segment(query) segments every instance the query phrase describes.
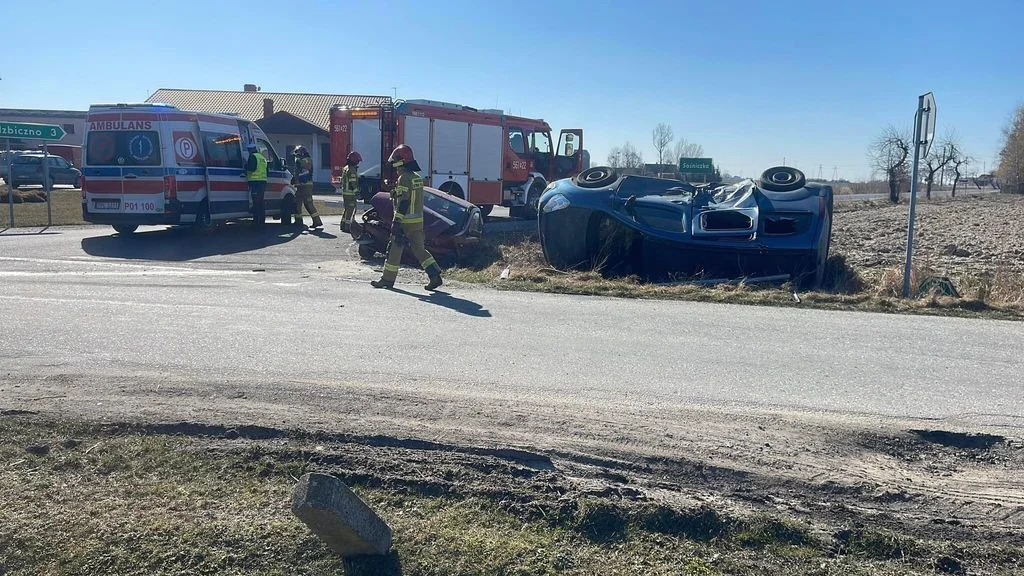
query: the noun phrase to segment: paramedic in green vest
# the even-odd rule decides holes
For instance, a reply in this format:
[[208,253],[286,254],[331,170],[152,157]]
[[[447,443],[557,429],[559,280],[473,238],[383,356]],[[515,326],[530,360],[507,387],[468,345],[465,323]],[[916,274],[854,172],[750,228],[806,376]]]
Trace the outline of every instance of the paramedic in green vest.
[[376,288],[393,288],[399,269],[404,248],[408,247],[429,277],[429,283],[424,287],[428,290],[434,290],[442,284],[440,269],[435,260],[425,248],[424,243],[423,211],[424,195],[423,179],[415,172],[420,169],[414,158],[412,148],[403,144],[395,148],[388,161],[398,170],[397,182],[391,193],[394,209],[394,218],[391,229],[391,235],[383,274],[380,280],[372,281],[371,285]]
[[268,163],[266,158],[258,149],[254,143],[247,146],[249,154],[246,166],[246,176],[249,189],[251,210],[254,225],[262,227],[265,223],[265,206],[264,201],[268,175]]
[[359,183],[358,166],[362,159],[361,155],[357,151],[353,151],[348,154],[346,164],[342,169],[341,174],[341,179],[344,208],[344,212],[341,223],[341,230],[344,232],[349,232],[351,222],[355,212],[357,203],[357,196],[359,189]]
[[308,151],[302,146],[298,146],[294,152],[296,158],[295,163],[297,189],[296,194],[296,223],[300,228],[303,224],[302,217],[302,209],[304,205],[313,220],[310,228],[321,228],[323,224],[314,204],[313,199],[313,165]]

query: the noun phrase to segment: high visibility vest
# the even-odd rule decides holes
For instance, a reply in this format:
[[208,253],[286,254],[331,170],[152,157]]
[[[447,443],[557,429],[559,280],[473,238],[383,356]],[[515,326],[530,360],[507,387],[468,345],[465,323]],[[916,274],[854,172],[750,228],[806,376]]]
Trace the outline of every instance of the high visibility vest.
[[248,181],[266,181],[268,177],[268,164],[266,159],[260,152],[256,151],[252,153],[256,160],[256,169],[246,174]]
[[395,187],[392,191],[392,196],[395,209],[394,224],[423,226],[423,197],[424,191],[422,178],[417,173],[409,171],[403,171],[398,180]]
[[342,189],[343,195],[356,195],[359,189],[359,176],[355,167],[347,164],[342,170]]

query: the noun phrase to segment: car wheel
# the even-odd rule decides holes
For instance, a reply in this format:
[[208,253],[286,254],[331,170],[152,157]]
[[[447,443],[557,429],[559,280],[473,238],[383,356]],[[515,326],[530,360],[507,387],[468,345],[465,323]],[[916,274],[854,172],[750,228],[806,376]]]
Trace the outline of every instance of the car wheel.
[[118,233],[122,236],[129,236],[134,234],[138,227],[138,225],[119,224],[115,224],[113,227],[117,233]]
[[535,182],[531,186],[528,192],[525,207],[524,205],[521,214],[524,219],[534,219],[537,217],[539,200],[542,194],[544,186],[542,182]]
[[584,188],[601,188],[609,185],[615,182],[619,176],[613,168],[607,167],[593,167],[582,172],[573,178],[574,183],[578,186]]
[[73,183],[74,188],[79,189],[81,188],[81,175],[76,175],[76,176]]
[[782,192],[788,192],[796,190],[803,187],[806,183],[806,179],[803,173],[799,170],[795,168],[783,166],[777,166],[764,171],[761,176],[761,188],[769,191]]
[[479,207],[482,218],[490,215],[495,205],[481,205],[477,207]]
[[208,200],[203,200],[200,204],[197,212],[195,221],[192,229],[198,233],[207,233],[213,230],[214,226]]
[[280,221],[282,225],[290,226],[292,223],[293,216],[295,212],[295,200],[293,195],[287,195],[281,200],[280,215]]
[[443,192],[461,199],[465,199],[464,193],[461,187],[457,182],[451,181],[447,181],[441,185],[438,189]]
[[361,244],[358,248],[358,253],[360,257],[364,260],[369,260],[373,258],[376,254],[376,250],[373,245],[369,244]]

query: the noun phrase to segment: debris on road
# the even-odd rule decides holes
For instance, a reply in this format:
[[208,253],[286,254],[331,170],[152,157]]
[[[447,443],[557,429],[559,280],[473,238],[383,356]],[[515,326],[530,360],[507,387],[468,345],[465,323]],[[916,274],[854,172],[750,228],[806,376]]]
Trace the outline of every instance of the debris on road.
[[307,473],[301,477],[293,492],[292,512],[335,552],[344,557],[387,554],[392,544],[392,532],[390,527],[351,490],[339,479],[330,475],[318,473]]
[[25,451],[32,455],[39,456],[46,456],[50,451],[50,446],[47,444],[30,444],[25,447]]

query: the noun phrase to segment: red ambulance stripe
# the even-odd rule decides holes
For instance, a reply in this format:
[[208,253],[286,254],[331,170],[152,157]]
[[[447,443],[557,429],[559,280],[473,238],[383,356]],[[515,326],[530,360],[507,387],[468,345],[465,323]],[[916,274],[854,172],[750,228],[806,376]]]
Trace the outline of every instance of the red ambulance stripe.
[[181,121],[194,122],[197,120],[197,116],[195,114],[179,113],[165,113],[160,115],[161,120],[170,121]]
[[155,113],[129,113],[125,112],[127,113],[122,113],[121,118],[124,121],[159,121],[159,115]]
[[246,182],[222,181],[210,181],[210,188],[214,191],[248,191],[248,185]]
[[178,192],[195,192],[201,190],[205,185],[205,181],[183,181],[179,179],[176,184]]
[[104,194],[121,194],[122,190],[122,182],[120,179],[114,180],[106,180],[89,177],[86,183],[87,192],[91,194],[93,193]]
[[87,118],[87,122],[102,121],[109,121],[120,120],[120,113],[99,113],[95,114],[90,114]]
[[124,183],[124,194],[149,194],[164,193],[164,182],[161,180],[153,180],[151,181],[141,180],[133,182],[126,180]]
[[224,118],[213,116],[202,115],[198,115],[198,121],[202,122],[227,125],[231,126],[237,124],[237,120],[233,119]]

